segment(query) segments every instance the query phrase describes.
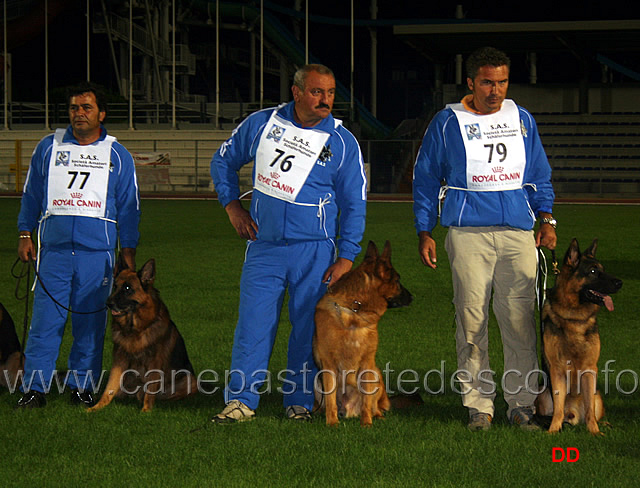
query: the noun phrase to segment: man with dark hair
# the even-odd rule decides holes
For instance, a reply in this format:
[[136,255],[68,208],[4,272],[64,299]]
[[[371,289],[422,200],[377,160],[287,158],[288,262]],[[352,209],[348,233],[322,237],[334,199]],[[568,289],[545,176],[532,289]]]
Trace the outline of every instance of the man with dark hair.
[[481,68],[487,66],[497,67],[502,66],[506,67],[507,71],[510,71],[511,62],[509,57],[503,52],[491,47],[486,47],[474,51],[467,59],[466,64],[467,78],[474,80]]
[[[43,407],[46,403],[45,394],[51,386],[68,313],[71,309],[73,341],[68,361],[68,385],[71,389],[71,403],[89,405],[94,404],[92,380],[99,380],[102,370],[102,356],[107,317],[105,302],[111,289],[116,246],[119,240],[123,257],[131,268],[135,270],[135,250],[139,238],[138,227],[140,214],[138,189],[132,155],[101,125],[107,114],[101,91],[97,86],[85,83],[69,90],[68,103],[70,125],[42,139],[33,153],[23,193],[18,221],[19,238],[18,255],[23,262],[35,260],[38,272],[34,295],[33,314],[25,354],[25,391],[18,403],[19,408]],[[37,249],[31,233],[37,229]]]
[[108,110],[105,93],[101,86],[90,82],[83,81],[76,85],[71,86],[66,89],[66,100],[69,105],[72,97],[86,93],[91,93],[94,95],[96,104],[99,112],[104,112],[104,117],[102,123],[106,119],[107,111]]
[[[502,336],[504,355],[503,389],[510,423],[532,429],[533,405],[537,388],[537,362],[535,316],[535,282],[537,266],[536,245],[554,249],[556,244],[555,221],[551,215],[554,195],[550,179],[551,170],[540,140],[535,122],[530,113],[506,98],[509,80],[509,57],[494,48],[483,48],[470,55],[467,63],[469,95],[437,113],[427,129],[415,164],[413,185],[415,224],[419,238],[419,254],[424,265],[436,269],[436,244],[431,234],[439,216],[441,225],[449,228],[445,244],[451,267],[454,292],[458,370],[457,378],[461,388],[463,404],[469,411],[469,429],[474,430],[489,430],[494,413],[495,385],[489,363],[488,346],[489,303],[493,297],[493,308]],[[537,217],[541,220],[537,234],[532,233]]]
[[[289,292],[289,316],[292,327],[289,339],[287,374],[283,391],[287,418],[298,420],[309,420],[314,400],[313,383],[317,369],[312,356],[315,305],[326,291],[328,282],[334,283],[351,268],[354,258],[358,255],[365,224],[366,196],[366,180],[362,155],[355,137],[331,115],[336,87],[334,74],[325,66],[313,64],[302,67],[295,75],[292,90],[293,102],[254,113],[241,123],[212,158],[211,173],[218,196],[239,236],[248,240],[240,287],[240,303],[231,361],[230,381],[225,391],[226,408],[211,419],[217,423],[229,423],[252,419],[258,405],[260,388],[265,380],[285,292]],[[239,200],[238,169],[253,160],[254,187],[250,212],[242,208]]]

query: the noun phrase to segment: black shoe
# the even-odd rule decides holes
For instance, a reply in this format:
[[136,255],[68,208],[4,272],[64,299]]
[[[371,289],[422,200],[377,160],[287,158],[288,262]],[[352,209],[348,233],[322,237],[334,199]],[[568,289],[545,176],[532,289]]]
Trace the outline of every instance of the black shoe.
[[77,389],[72,389],[71,394],[70,401],[72,405],[84,405],[90,407],[95,404],[95,400],[92,392],[87,390],[81,391]]
[[34,390],[30,390],[25,392],[18,402],[16,408],[20,409],[43,408],[46,404],[46,398],[44,393]]

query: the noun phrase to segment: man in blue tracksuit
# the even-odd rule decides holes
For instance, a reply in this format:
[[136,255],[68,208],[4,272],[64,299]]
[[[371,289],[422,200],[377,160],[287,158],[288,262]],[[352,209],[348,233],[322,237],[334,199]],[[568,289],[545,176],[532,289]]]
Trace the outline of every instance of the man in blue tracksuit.
[[98,386],[102,369],[102,356],[107,317],[105,302],[111,290],[114,263],[114,252],[119,240],[123,256],[131,268],[135,270],[135,249],[139,240],[138,226],[140,214],[138,189],[132,155],[113,137],[108,135],[102,123],[106,115],[103,94],[97,86],[85,83],[68,90],[70,126],[43,138],[34,150],[24,188],[18,221],[19,239],[18,254],[22,261],[36,260],[39,277],[35,285],[33,313],[25,354],[23,395],[17,404],[19,408],[43,407],[46,403],[45,395],[51,387],[68,312],[71,308],[73,342],[68,360],[68,385],[71,389],[71,403],[90,405],[94,403],[93,388]]
[[[481,48],[467,59],[468,86],[472,93],[458,103],[449,105],[435,115],[426,132],[415,164],[413,188],[415,223],[419,238],[419,251],[423,264],[436,269],[436,245],[431,233],[440,215],[441,225],[449,228],[444,244],[451,264],[457,327],[456,342],[458,362],[458,379],[463,402],[470,415],[468,426],[472,431],[490,429],[494,411],[495,385],[489,365],[487,324],[490,299],[502,335],[504,362],[503,390],[511,423],[532,429],[533,404],[537,387],[537,359],[534,309],[537,260],[536,245],[554,249],[556,244],[555,221],[551,215],[554,197],[550,179],[551,170],[531,114],[506,98],[509,78],[510,60],[504,53],[492,48]],[[541,223],[535,237],[532,230],[538,216]]]
[[[226,423],[252,419],[259,402],[259,390],[265,379],[286,288],[289,292],[289,313],[292,329],[289,339],[287,374],[283,387],[284,402],[287,418],[309,420],[314,399],[313,386],[316,370],[312,355],[315,305],[326,291],[327,283],[334,283],[351,268],[354,259],[360,251],[360,243],[364,231],[366,204],[366,177],[360,148],[354,136],[331,115],[335,92],[335,78],[330,69],[321,65],[306,65],[295,74],[292,90],[294,102],[254,113],[239,125],[214,156],[211,163],[211,173],[218,196],[239,236],[248,240],[240,287],[239,317],[235,332],[229,383],[225,391],[226,408],[211,419],[215,422]],[[254,187],[250,212],[242,208],[239,200],[238,169],[253,160]]]

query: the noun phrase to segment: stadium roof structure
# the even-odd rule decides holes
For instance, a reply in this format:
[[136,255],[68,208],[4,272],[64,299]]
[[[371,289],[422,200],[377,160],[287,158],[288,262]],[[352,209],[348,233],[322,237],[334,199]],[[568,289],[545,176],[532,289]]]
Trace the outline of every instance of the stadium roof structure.
[[445,62],[456,54],[467,54],[480,47],[490,45],[509,53],[520,52],[571,52],[576,56],[640,51],[640,19],[618,20],[532,22],[488,22],[463,19],[447,22],[394,25],[393,31],[395,35],[411,46],[422,55],[434,62]]

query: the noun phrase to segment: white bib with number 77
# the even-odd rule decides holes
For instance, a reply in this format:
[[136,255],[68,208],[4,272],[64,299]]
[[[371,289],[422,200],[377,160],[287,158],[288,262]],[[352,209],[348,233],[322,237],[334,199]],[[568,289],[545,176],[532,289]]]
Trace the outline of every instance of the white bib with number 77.
[[266,194],[285,201],[294,202],[300,190],[306,181],[329,137],[328,132],[312,129],[303,129],[277,115],[277,110],[273,111],[259,142],[255,162],[255,173],[254,188]]
[[523,135],[518,107],[512,100],[506,99],[498,112],[490,114],[475,114],[465,110],[461,103],[448,105],[456,115],[459,125],[466,152],[466,165],[467,189],[478,191],[491,191],[514,190],[522,187],[526,158]]
[[116,137],[108,136],[98,144],[80,145],[63,142],[64,129],[56,129],[49,165],[47,214],[56,215],[67,215],[104,218],[106,210],[107,191],[110,169],[111,146]]

